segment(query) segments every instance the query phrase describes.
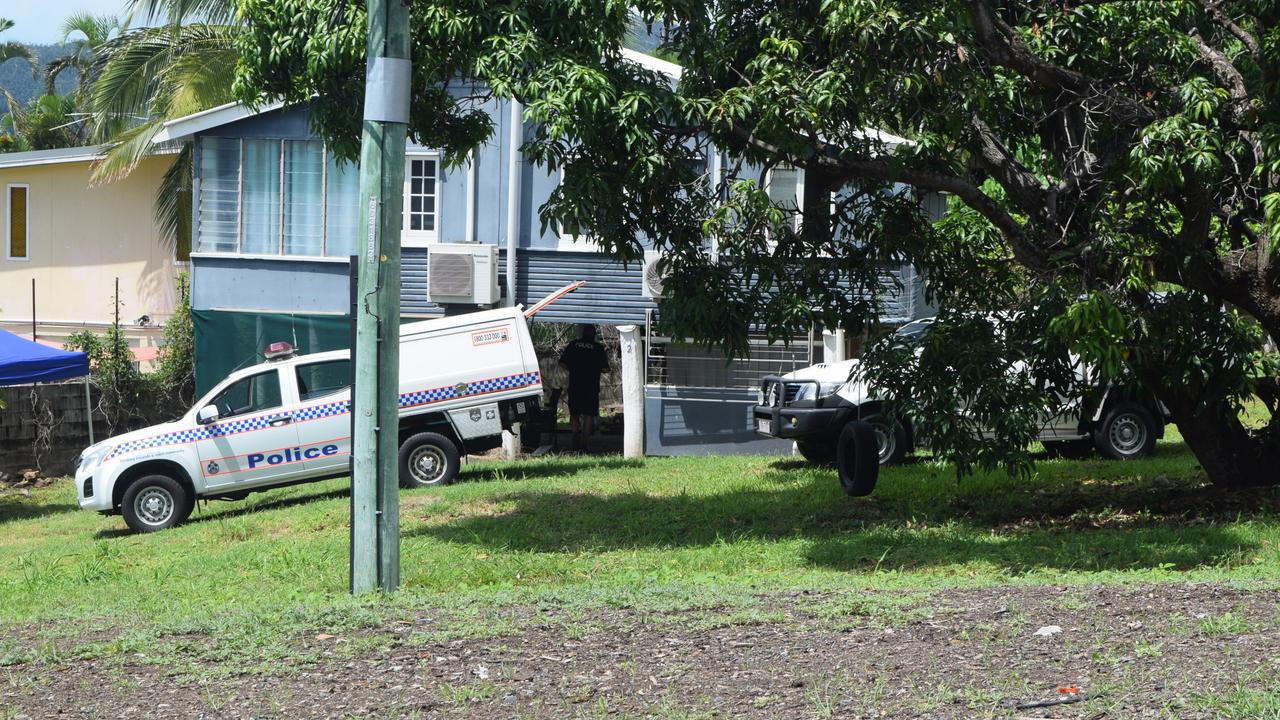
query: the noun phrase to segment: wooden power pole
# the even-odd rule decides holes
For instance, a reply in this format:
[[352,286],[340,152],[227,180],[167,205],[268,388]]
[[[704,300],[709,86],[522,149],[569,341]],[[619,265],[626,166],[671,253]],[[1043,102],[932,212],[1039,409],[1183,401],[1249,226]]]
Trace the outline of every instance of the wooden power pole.
[[394,591],[399,583],[398,391],[400,276],[403,181],[410,92],[409,21],[408,0],[367,0],[368,20],[367,68],[360,167],[360,196],[366,219],[365,234],[359,248],[354,359],[350,584],[351,592]]

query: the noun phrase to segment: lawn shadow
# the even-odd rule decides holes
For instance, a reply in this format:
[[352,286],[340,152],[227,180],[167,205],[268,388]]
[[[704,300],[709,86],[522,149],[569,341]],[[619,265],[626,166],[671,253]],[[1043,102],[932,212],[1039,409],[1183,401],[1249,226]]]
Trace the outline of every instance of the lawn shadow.
[[208,505],[202,510],[192,516],[186,523],[196,523],[217,520],[226,520],[261,511],[283,509],[306,504],[348,496],[350,492],[350,487],[307,494],[301,494],[282,498],[266,500],[260,502],[230,501],[244,504],[224,510],[210,510]]
[[557,477],[565,477],[591,471],[641,468],[645,464],[642,460],[611,456],[585,456],[555,456],[512,463],[483,461],[465,466],[455,482],[471,482],[499,480],[527,480]]
[[35,501],[31,498],[8,493],[0,496],[0,524],[43,517],[56,514],[75,511],[79,507],[73,502],[53,502]]
[[[213,521],[227,520],[267,510],[282,509],[342,497],[349,495],[349,488],[299,495],[257,502],[243,500],[230,502],[240,503],[236,507],[220,510],[197,509],[183,525],[198,524]],[[123,527],[100,530],[94,535],[95,539],[109,539],[130,535],[134,532]]]
[[[635,468],[644,466],[642,461],[617,457],[608,458],[584,457],[580,459],[571,458],[533,461],[525,464],[495,466],[494,462],[479,464],[463,471],[455,482],[471,482],[502,479],[523,480],[547,477],[562,477],[593,470]],[[183,524],[193,524],[217,520],[226,520],[262,511],[287,508],[313,502],[349,496],[350,487],[340,489],[255,502],[251,499],[227,501],[211,500],[207,503],[233,502],[237,505],[224,509],[210,510],[211,505],[206,504],[203,510],[199,509]],[[75,505],[28,505],[20,503],[4,503],[0,497],[0,523],[13,519],[21,519],[77,509]],[[94,537],[98,539],[107,539],[133,534],[129,530],[121,528],[99,530]],[[8,517],[4,514],[11,506],[21,511],[33,511],[21,517]],[[43,512],[35,512],[42,508],[50,508]],[[279,488],[270,488],[266,492]]]
[[1253,517],[1275,518],[1280,512],[1280,491],[1225,494],[1192,477],[1166,477],[1019,481],[1008,478],[958,483],[946,469],[932,474],[925,467],[887,470],[875,496],[854,499],[841,495],[832,470],[795,471],[788,461],[764,472],[757,485],[718,494],[653,495],[639,492],[598,494],[576,491],[514,491],[485,499],[514,509],[498,514],[465,516],[442,525],[427,523],[408,532],[462,545],[482,545],[494,551],[575,552],[695,547],[753,539],[771,541],[803,540],[806,557],[814,565],[839,569],[914,568],[989,562],[1017,573],[1035,568],[1102,570],[1170,567],[1184,569],[1230,563],[1257,548],[1230,524]]

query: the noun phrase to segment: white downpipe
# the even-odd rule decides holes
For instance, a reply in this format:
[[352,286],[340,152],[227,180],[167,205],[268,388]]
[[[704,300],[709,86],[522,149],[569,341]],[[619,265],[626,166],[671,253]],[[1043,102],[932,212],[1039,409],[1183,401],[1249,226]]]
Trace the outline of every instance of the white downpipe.
[[845,354],[845,333],[843,329],[838,328],[834,329],[826,329],[822,330],[823,356],[822,362],[827,363],[839,362],[848,359]]
[[[717,146],[711,145],[710,168],[710,185],[712,189],[716,194],[718,200],[722,200],[719,191],[719,186],[723,170],[722,163],[722,158],[720,150]],[[711,234],[711,254],[713,261],[718,258],[718,236]]]
[[476,159],[474,152],[469,155],[468,160],[466,187],[466,207],[465,230],[465,242],[472,243],[476,241],[476,178],[477,174]]
[[521,188],[520,148],[523,142],[522,104],[518,101],[512,98],[509,134],[510,156],[508,172],[507,220],[506,239],[506,280],[507,304],[513,307],[516,303],[516,255],[518,248],[520,222]]

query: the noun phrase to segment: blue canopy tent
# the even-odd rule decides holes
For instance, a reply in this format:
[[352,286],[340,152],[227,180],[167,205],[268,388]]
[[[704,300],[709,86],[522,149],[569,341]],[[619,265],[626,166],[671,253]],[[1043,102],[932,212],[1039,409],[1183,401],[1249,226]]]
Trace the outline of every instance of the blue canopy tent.
[[5,386],[53,381],[85,376],[85,384],[90,443],[93,444],[92,412],[89,406],[89,365],[87,356],[82,352],[72,352],[46,346],[0,329],[0,386]]

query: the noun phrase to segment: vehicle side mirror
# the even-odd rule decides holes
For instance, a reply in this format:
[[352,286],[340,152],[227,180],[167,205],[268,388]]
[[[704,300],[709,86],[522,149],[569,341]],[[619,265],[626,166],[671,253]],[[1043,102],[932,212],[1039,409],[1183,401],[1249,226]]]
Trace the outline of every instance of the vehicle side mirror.
[[208,424],[216,421],[219,417],[219,411],[216,405],[211,404],[203,407],[197,412],[196,420],[198,424]]

